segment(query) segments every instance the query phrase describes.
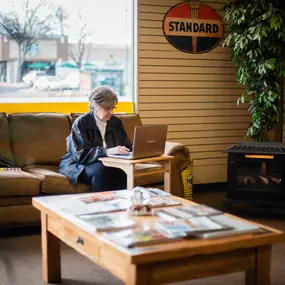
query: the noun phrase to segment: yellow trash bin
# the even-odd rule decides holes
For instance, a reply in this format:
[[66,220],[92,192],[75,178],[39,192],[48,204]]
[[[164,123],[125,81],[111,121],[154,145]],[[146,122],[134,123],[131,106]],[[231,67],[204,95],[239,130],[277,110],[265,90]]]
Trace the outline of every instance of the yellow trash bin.
[[193,161],[190,161],[190,163],[187,167],[182,173],[183,184],[184,188],[184,198],[191,201],[193,200]]

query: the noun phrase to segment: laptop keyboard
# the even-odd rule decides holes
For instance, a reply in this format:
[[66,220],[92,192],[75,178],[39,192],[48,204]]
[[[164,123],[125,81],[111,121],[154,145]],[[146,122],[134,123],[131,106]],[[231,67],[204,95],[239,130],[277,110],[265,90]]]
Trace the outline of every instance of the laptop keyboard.
[[115,154],[118,156],[122,156],[127,157],[132,156],[132,154],[134,153],[130,152],[126,154]]
[[125,157],[132,157],[133,153],[131,152],[130,152],[126,154],[117,154],[109,155],[107,156],[114,157],[118,157],[116,158]]

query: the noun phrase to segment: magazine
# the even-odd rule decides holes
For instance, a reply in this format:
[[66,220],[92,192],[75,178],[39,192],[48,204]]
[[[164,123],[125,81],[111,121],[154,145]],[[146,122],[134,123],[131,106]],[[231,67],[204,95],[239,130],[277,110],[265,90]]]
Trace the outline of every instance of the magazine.
[[129,248],[141,245],[146,245],[155,243],[159,243],[168,242],[174,240],[183,238],[181,237],[183,236],[175,235],[169,235],[155,228],[151,228],[146,230],[139,228],[135,228],[133,229],[122,230],[118,231],[106,232],[103,233],[103,236],[121,245]]
[[171,208],[157,210],[155,211],[155,215],[160,217],[166,220],[174,220],[179,218],[183,218],[187,219],[200,216],[210,216],[219,215],[223,214],[223,212],[205,205],[199,205],[195,206],[186,206]]
[[106,214],[100,214],[80,215],[78,218],[79,223],[81,223],[89,228],[94,231],[108,231],[117,229],[121,229],[130,228],[136,226],[136,222],[132,219],[128,217],[129,216],[125,213],[110,213]]
[[192,218],[187,214],[185,214],[177,210],[177,208],[170,207],[168,208],[156,210],[154,211],[154,215],[155,215],[165,220],[173,221],[174,220],[184,218]]
[[22,169],[18,167],[3,167],[5,168],[1,167],[0,170],[1,171],[22,171]]
[[172,197],[164,196],[157,196],[153,197],[150,197],[150,199],[148,203],[146,203],[152,207],[161,207],[172,206],[181,205],[181,202],[177,200],[170,198]]
[[[87,203],[99,202],[113,200],[123,198],[125,193],[120,193],[120,191],[105,191],[107,192],[90,193],[82,195],[75,197],[77,199],[82,202]],[[122,192],[124,192],[123,190]]]
[[163,196],[171,196],[171,194],[167,192],[157,188],[145,188],[148,192],[150,197]]
[[65,212],[69,214],[72,214],[76,216],[86,215],[91,214],[95,214],[113,212],[125,210],[129,207],[129,202],[125,199],[118,199],[114,200],[110,200],[101,202],[91,203],[81,203],[77,200],[74,200],[74,204],[70,201],[64,205],[62,205],[60,209]]
[[[99,202],[112,200],[119,199],[127,199],[131,196],[133,192],[129,190],[120,190],[118,191],[109,191],[94,193],[85,193],[80,195],[76,195],[75,198],[76,199],[82,202],[87,203]],[[160,189],[156,188],[144,188],[144,192],[145,190],[149,195],[149,197],[167,196],[171,196],[171,194]]]
[[232,228],[230,225],[224,225],[216,222],[211,219],[212,218],[206,217],[193,217],[195,218],[187,219],[177,219],[174,221],[169,221],[161,220],[157,222],[157,227],[161,230],[168,234],[173,235],[178,235],[176,234],[182,235],[183,233],[187,236],[193,235],[194,234],[203,232],[203,233],[207,232],[220,231],[228,230]]
[[178,208],[177,209],[182,212],[194,216],[192,217],[203,216],[210,216],[219,215],[223,214],[223,212],[214,208],[204,205],[200,205],[186,206]]
[[213,221],[223,225],[231,227],[231,229],[223,231],[211,232],[198,233],[196,236],[202,238],[211,238],[227,236],[244,234],[251,233],[260,233],[264,232],[264,229],[259,226],[253,224],[249,222],[239,219],[227,216],[228,215],[218,215],[216,216],[210,217]]

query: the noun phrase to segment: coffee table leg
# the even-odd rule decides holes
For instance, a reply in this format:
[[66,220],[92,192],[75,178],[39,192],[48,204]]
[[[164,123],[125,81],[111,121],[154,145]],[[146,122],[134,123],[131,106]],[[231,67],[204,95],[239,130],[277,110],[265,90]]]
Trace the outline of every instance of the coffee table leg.
[[126,285],[151,285],[154,283],[151,283],[151,269],[149,266],[145,265],[130,265],[127,276]]
[[50,283],[56,283],[61,282],[61,271],[60,248],[60,240],[55,236],[47,230],[48,220],[48,216],[42,212],[41,217],[41,227],[42,249],[42,262],[43,278],[45,282]]
[[255,261],[255,268],[251,270],[246,271],[245,280],[246,285],[270,285],[271,258],[271,245],[266,245],[268,246],[263,246],[256,248]]

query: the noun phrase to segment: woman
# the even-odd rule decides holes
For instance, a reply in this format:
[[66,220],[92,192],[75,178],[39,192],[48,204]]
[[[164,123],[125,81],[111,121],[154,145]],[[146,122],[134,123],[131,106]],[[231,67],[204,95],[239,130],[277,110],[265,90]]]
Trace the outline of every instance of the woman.
[[121,120],[113,115],[113,111],[116,106],[118,99],[116,92],[111,88],[107,86],[100,86],[93,91],[89,98],[89,108],[90,112],[77,118],[73,124],[70,135],[67,138],[67,152],[62,159],[59,166],[59,172],[67,176],[72,184],[76,184],[78,181],[87,184],[91,184],[93,192],[122,189],[126,189],[126,175],[121,169],[104,166],[98,158],[107,156],[107,154],[124,154],[129,152],[131,148],[131,143],[122,124]]

